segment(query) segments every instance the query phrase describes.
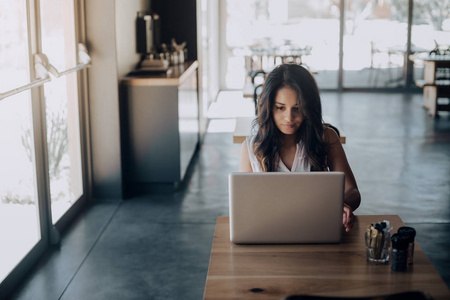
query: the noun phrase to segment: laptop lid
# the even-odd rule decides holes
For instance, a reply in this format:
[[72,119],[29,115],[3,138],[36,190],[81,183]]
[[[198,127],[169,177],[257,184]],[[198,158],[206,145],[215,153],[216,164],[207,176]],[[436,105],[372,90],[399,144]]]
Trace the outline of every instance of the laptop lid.
[[230,240],[237,244],[266,244],[289,243],[337,243],[341,241],[343,227],[342,223],[343,215],[344,183],[345,176],[343,172],[306,172],[298,173],[265,172],[261,173],[229,173],[229,206],[230,228]]

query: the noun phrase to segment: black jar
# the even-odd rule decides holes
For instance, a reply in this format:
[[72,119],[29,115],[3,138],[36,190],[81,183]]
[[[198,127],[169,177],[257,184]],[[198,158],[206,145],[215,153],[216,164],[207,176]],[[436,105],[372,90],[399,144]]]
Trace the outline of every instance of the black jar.
[[413,263],[414,249],[414,241],[416,233],[415,229],[411,227],[407,227],[405,226],[399,228],[397,233],[400,235],[405,237],[408,241],[408,256],[407,260],[408,264],[412,264]]
[[407,270],[408,248],[409,243],[407,238],[405,238],[405,236],[400,235],[397,233],[392,235],[391,239],[392,243],[392,263],[391,267],[393,271],[405,272]]

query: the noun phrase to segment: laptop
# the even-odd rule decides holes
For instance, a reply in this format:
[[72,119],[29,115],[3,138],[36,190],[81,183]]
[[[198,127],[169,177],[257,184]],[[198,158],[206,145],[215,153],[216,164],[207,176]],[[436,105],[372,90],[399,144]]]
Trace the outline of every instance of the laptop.
[[230,240],[235,244],[292,244],[315,243],[339,243],[342,237],[343,227],[342,221],[343,217],[344,182],[345,176],[344,172],[306,172],[298,173],[265,172],[261,173],[229,173],[229,198]]

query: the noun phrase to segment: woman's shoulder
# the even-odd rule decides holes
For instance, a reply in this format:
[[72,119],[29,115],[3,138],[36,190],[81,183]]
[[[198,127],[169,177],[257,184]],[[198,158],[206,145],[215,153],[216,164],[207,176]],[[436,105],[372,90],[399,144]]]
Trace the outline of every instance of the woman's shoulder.
[[250,145],[252,145],[254,141],[256,135],[250,135],[246,137],[245,142],[249,144]]
[[249,151],[251,150],[249,149],[253,149],[253,144],[255,136],[254,135],[250,135],[245,138],[245,139],[242,143],[242,147],[246,147],[248,152]]

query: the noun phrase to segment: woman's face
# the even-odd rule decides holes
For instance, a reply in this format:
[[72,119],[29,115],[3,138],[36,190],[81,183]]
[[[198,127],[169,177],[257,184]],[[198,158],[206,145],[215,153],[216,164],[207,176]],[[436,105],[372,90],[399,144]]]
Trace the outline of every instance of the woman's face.
[[273,108],[273,115],[275,123],[278,129],[283,133],[287,135],[291,135],[296,133],[300,127],[304,119],[303,115],[300,110],[297,100],[298,96],[296,91],[289,87],[283,87],[277,91],[275,98],[275,102]]

